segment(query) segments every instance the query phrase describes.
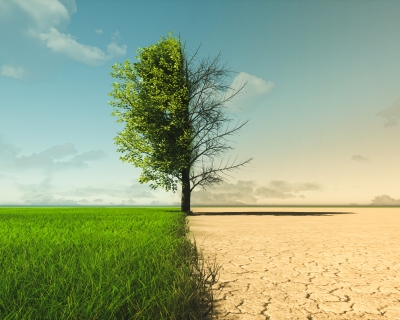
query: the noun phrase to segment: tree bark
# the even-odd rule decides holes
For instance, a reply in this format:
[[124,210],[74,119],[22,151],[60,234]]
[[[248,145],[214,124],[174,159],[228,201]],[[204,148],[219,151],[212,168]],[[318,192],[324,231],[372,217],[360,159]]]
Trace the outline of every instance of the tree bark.
[[190,198],[191,194],[190,189],[190,182],[189,169],[186,169],[182,170],[182,186],[181,205],[181,212],[191,213],[190,212]]

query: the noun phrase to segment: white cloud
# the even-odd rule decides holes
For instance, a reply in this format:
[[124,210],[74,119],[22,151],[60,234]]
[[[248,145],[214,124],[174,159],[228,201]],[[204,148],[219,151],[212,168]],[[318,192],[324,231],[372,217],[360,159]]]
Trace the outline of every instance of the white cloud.
[[73,157],[70,161],[72,162],[87,161],[95,161],[99,159],[101,159],[105,157],[105,155],[104,151],[100,150],[95,150],[97,151],[91,151],[82,153],[81,155],[77,155]]
[[55,198],[52,191],[53,187],[51,184],[51,178],[44,178],[40,183],[36,184],[25,184],[15,183],[14,185],[22,192],[22,196],[20,198],[23,202],[18,204],[27,205],[76,205],[79,203],[74,200],[62,198],[61,199]]
[[46,46],[54,52],[63,54],[75,60],[91,66],[96,66],[100,65],[116,56],[125,54],[127,46],[125,45],[120,47],[114,42],[110,43],[107,48],[108,55],[104,53],[100,48],[82,44],[76,41],[72,35],[68,34],[63,34],[59,32],[54,28],[50,28],[50,33],[45,33],[37,34],[31,29],[28,30],[28,34],[41,40]]
[[360,155],[353,155],[351,158],[351,160],[353,160],[361,162],[367,162],[371,160]]
[[400,205],[400,199],[397,199],[397,200],[387,195],[383,195],[381,196],[377,196],[373,199],[371,204],[369,205]]
[[236,85],[240,83],[244,83],[246,81],[248,82],[246,86],[244,87],[244,91],[247,92],[252,95],[260,94],[264,94],[270,92],[275,86],[273,82],[270,82],[272,81],[267,82],[262,79],[244,72],[240,72],[234,79],[233,82],[233,86],[236,87]]
[[[52,179],[51,177],[47,177],[37,184],[29,184],[13,183],[21,193],[19,204],[28,205],[72,205],[91,204],[102,203],[105,201],[98,196],[106,196],[118,199],[119,200],[118,205],[135,205],[139,202],[133,199],[154,199],[155,195],[149,191],[147,185],[142,185],[137,182],[127,186],[110,186],[106,188],[93,187],[89,186],[77,188],[73,188],[63,191],[61,190],[62,186],[56,186],[51,183]],[[90,201],[85,198],[98,197]]]
[[22,79],[25,73],[24,68],[20,67],[16,68],[9,64],[6,64],[0,67],[0,75],[6,77],[17,79]]
[[96,33],[101,35],[103,32],[103,30],[101,29],[95,29],[95,31]]
[[11,166],[15,164],[15,159],[17,156],[17,154],[21,152],[21,148],[16,147],[9,143],[6,143],[2,137],[0,135],[0,166],[4,171],[8,167],[6,166]]
[[77,13],[76,0],[59,0],[59,2],[63,4],[66,9],[67,9],[70,14]]
[[378,117],[382,117],[386,118],[386,122],[384,123],[384,127],[387,128],[392,127],[397,125],[397,121],[400,119],[400,100],[397,100],[392,107],[389,108],[379,112],[375,115]]
[[72,143],[67,143],[65,144],[52,147],[44,151],[39,154],[40,155],[48,156],[50,158],[57,159],[61,159],[69,155],[78,153],[78,152]]
[[[8,172],[20,172],[26,170],[39,169],[47,173],[51,173],[57,171],[62,171],[66,169],[80,169],[88,167],[87,161],[96,161],[106,157],[106,153],[102,150],[94,150],[80,154],[79,154],[73,143],[67,143],[63,145],[57,145],[38,153],[34,153],[28,156],[17,156],[21,151],[21,149],[5,143],[3,139],[0,136],[0,173],[3,169]],[[71,155],[75,155],[70,161],[55,162],[54,159],[62,159]]]
[[5,21],[11,19],[14,8],[13,9],[11,0],[0,0],[0,21]]
[[[68,33],[67,28],[70,23],[70,16],[78,11],[74,0],[0,0],[0,36],[2,40],[0,52],[3,65],[0,70],[0,76],[8,77],[27,82],[50,80],[59,69],[71,60],[90,66],[98,66],[118,56],[126,54],[127,45],[118,45],[119,36],[117,31],[105,50],[79,42],[75,36]],[[99,28],[98,33],[103,31]]]
[[116,44],[120,41],[120,38],[119,31],[116,31],[116,32],[112,34],[112,41],[107,47],[107,52],[111,58],[112,57],[121,56],[126,54],[126,50],[127,46],[125,45],[124,45],[120,47]]
[[[14,4],[16,5],[26,13],[30,16],[36,29],[41,30],[45,30],[51,27],[59,24],[65,20],[69,21],[70,16],[68,11],[64,5],[57,0],[14,0]],[[76,6],[75,9],[76,12]]]
[[[275,88],[275,84],[270,81],[266,82],[266,81],[262,79],[244,72],[240,72],[233,80],[230,86],[235,91],[239,90],[247,81],[247,83],[244,87],[232,100],[225,103],[225,105],[231,113],[244,113],[252,110],[265,103],[265,96]],[[225,99],[233,94],[233,91],[229,90],[225,94]]]

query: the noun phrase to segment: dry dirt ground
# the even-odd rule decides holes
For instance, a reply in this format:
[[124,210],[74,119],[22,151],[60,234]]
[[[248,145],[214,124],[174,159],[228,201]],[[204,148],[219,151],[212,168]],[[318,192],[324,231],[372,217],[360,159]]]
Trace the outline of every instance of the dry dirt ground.
[[194,216],[188,216],[191,241],[195,237],[198,248],[202,249],[206,260],[213,261],[215,256],[217,264],[221,265],[219,281],[214,286],[214,319],[261,319],[265,320],[302,319],[306,320],[345,319],[400,319],[400,208],[234,208],[200,208],[193,207]]

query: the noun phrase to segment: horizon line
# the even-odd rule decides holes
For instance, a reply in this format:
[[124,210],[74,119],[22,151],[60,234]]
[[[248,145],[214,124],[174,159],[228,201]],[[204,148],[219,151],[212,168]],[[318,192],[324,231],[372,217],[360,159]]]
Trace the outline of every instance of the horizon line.
[[[395,205],[393,204],[387,204],[389,205],[381,204],[357,205],[353,204],[349,205],[341,205],[194,205],[190,208],[207,207],[400,207],[400,204]],[[179,205],[20,205],[9,204],[5,205],[0,205],[0,208],[5,207],[172,207],[179,208]]]

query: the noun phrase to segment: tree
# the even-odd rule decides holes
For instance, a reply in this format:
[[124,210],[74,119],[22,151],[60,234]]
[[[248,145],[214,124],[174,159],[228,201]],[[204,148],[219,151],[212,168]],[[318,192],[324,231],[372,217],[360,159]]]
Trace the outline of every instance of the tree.
[[[159,187],[176,192],[178,182],[182,186],[181,207],[182,212],[190,213],[190,194],[197,185],[205,188],[224,181],[221,175],[245,165],[250,162],[253,158],[228,166],[229,160],[224,167],[214,167],[214,157],[225,151],[233,148],[220,142],[247,124],[248,120],[232,129],[227,128],[222,132],[223,125],[231,121],[222,110],[223,103],[229,100],[243,89],[247,82],[237,91],[228,98],[221,101],[210,99],[214,94],[224,90],[233,90],[228,86],[223,85],[217,80],[232,72],[218,67],[217,64],[220,54],[211,62],[203,60],[195,71],[190,64],[198,52],[199,47],[189,62],[180,40],[168,33],[167,38],[161,38],[157,44],[144,48],[138,48],[136,58],[139,62],[131,64],[128,58],[123,66],[119,63],[114,63],[110,76],[125,81],[112,83],[114,89],[109,95],[121,101],[117,102],[108,101],[112,106],[125,109],[124,113],[115,110],[110,114],[118,117],[117,122],[126,122],[125,129],[115,139],[115,144],[121,146],[117,151],[126,154],[121,159],[143,169],[139,178],[140,183],[154,182],[149,185],[153,190]],[[201,159],[202,165],[201,171],[195,172],[196,165]],[[211,160],[211,165],[205,166],[204,156]]]

